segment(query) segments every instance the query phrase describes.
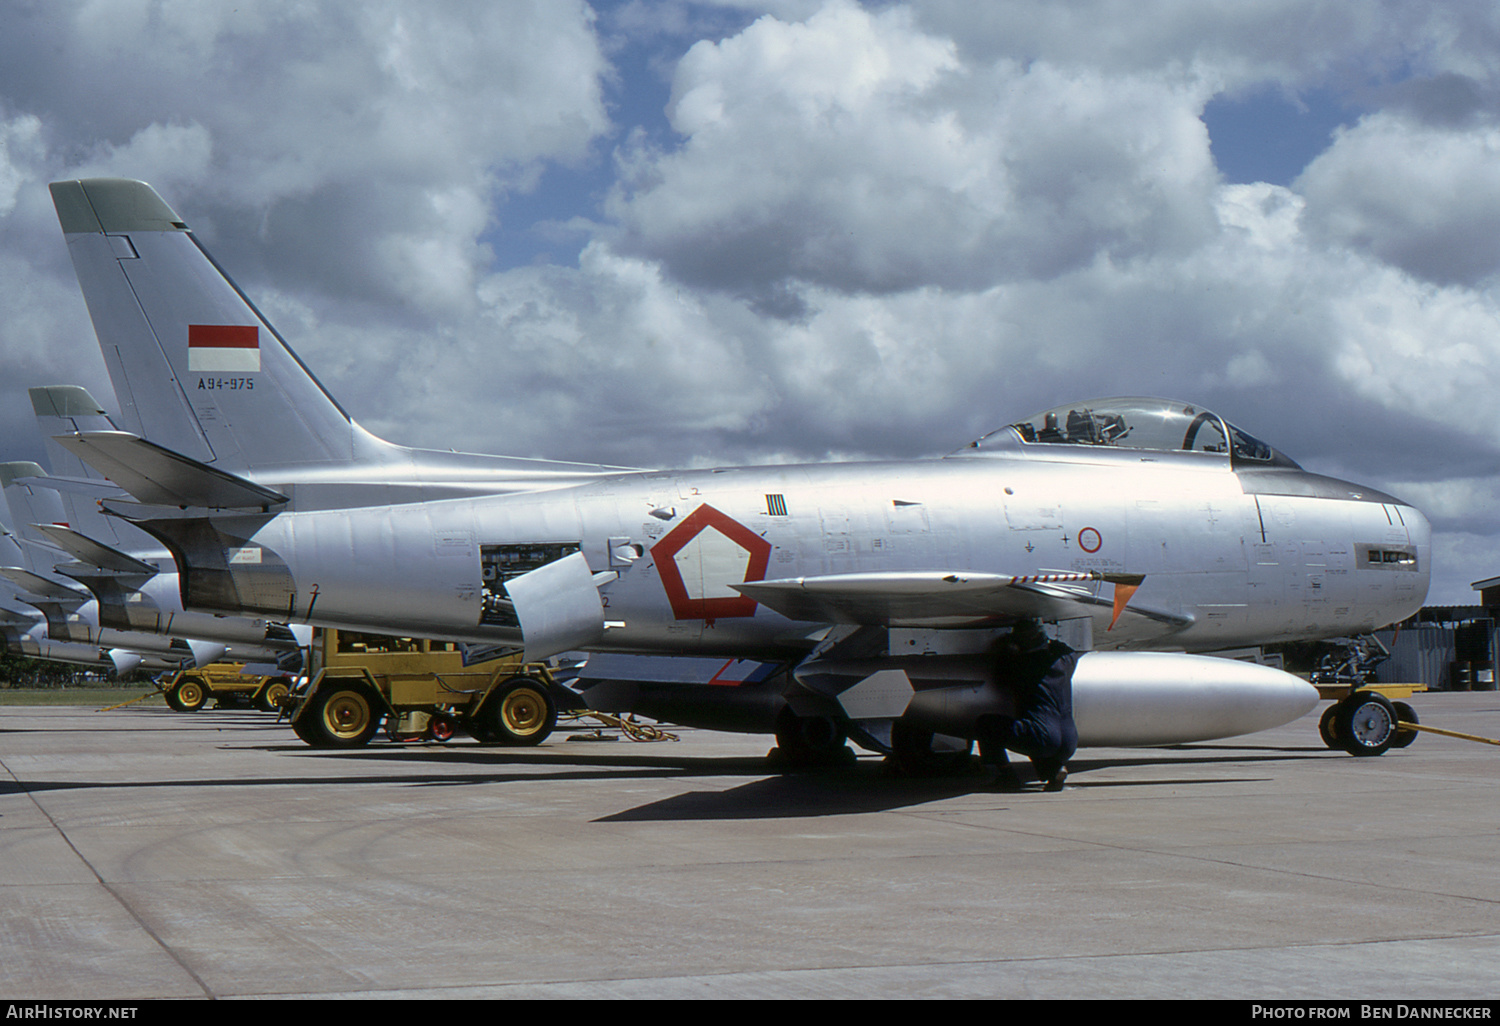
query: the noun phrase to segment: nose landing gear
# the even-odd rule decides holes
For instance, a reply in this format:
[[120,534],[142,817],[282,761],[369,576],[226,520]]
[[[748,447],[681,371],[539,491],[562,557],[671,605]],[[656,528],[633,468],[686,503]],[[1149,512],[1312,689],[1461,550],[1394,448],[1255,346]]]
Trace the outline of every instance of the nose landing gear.
[[1414,741],[1418,732],[1402,724],[1418,725],[1417,713],[1408,703],[1394,700],[1395,693],[1408,698],[1415,690],[1425,690],[1417,685],[1362,686],[1356,689],[1319,687],[1322,696],[1340,698],[1322,714],[1319,725],[1320,736],[1329,748],[1343,750],[1354,756],[1378,756],[1393,748],[1406,747]]

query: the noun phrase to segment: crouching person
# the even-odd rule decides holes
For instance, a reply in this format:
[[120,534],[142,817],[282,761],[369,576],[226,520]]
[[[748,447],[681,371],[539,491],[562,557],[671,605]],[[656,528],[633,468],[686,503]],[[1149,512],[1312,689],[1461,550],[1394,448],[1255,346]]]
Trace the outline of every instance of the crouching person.
[[996,768],[996,786],[1003,790],[1018,790],[1021,784],[1008,760],[1007,750],[1029,756],[1045,791],[1061,791],[1067,775],[1067,763],[1077,748],[1077,733],[1072,710],[1072,679],[1079,655],[1067,645],[1049,638],[1035,621],[1021,621],[996,647],[998,684],[1014,694],[1017,715],[988,717],[980,724],[979,742],[982,761]]

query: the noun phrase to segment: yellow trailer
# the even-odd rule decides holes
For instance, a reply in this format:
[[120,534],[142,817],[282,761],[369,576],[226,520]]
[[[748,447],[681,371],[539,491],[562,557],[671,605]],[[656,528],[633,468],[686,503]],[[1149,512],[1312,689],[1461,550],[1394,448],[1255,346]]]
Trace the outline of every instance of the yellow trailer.
[[245,663],[215,663],[204,667],[181,670],[157,682],[169,707],[180,712],[195,712],[212,699],[218,707],[231,705],[249,704],[264,711],[278,711],[291,690],[292,681],[284,675],[247,675],[242,673]]
[[447,740],[461,729],[483,742],[519,746],[540,744],[555,728],[559,708],[580,708],[575,695],[555,683],[546,666],[523,663],[518,655],[472,661],[456,643],[390,637],[329,629],[315,633],[309,684],[294,695],[290,708],[291,724],[298,737],[314,747],[357,747],[369,743],[383,723],[394,740]]

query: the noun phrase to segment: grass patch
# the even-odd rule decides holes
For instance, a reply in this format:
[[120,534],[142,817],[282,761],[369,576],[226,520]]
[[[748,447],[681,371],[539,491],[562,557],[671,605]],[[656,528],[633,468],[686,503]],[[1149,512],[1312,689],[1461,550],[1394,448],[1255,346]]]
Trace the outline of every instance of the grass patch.
[[100,708],[117,705],[145,695],[152,695],[137,705],[160,704],[159,693],[153,688],[68,687],[64,688],[0,688],[0,706],[87,706]]

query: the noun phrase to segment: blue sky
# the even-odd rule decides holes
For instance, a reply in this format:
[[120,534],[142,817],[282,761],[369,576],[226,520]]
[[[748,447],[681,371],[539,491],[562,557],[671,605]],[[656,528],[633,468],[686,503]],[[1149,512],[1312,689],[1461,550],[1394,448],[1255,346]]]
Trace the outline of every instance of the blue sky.
[[1327,149],[1337,128],[1355,124],[1358,113],[1338,94],[1327,88],[1312,89],[1291,97],[1276,89],[1264,88],[1242,97],[1219,96],[1206,103],[1202,118],[1208,128],[1213,156],[1219,170],[1228,183],[1241,184],[1263,182],[1288,187],[1312,160]]
[[1500,15],[1492,3],[1298,0],[1039,0],[868,2],[849,0],[504,0],[367,0],[60,0],[0,7],[0,432],[15,458],[39,459],[24,388],[77,382],[107,397],[109,384],[47,197],[46,182],[80,174],[142,177],[167,198],[358,421],[401,443],[658,467],[942,453],[1001,424],[1083,396],[1157,393],[1205,404],[1313,468],[1381,488],[1422,505],[1438,527],[1434,602],[1468,602],[1468,582],[1500,572],[1500,441],[1485,404],[1500,382]]

